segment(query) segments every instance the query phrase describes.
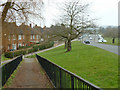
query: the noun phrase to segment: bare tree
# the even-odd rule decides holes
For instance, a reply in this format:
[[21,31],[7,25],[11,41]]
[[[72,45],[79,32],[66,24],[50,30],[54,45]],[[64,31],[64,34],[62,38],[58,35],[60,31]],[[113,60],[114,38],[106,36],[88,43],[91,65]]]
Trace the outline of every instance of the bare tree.
[[7,1],[3,3],[1,1],[0,3],[0,7],[1,7],[3,8],[2,13],[1,17],[2,15],[2,23],[10,21],[8,22],[12,22],[27,23],[29,22],[32,23],[30,22],[34,23],[30,20],[31,18],[32,17],[36,18],[39,19],[43,18],[41,16],[41,8],[43,4],[42,0],[40,0],[37,2],[29,2],[31,1],[27,2],[20,2],[13,0],[7,0]]
[[113,37],[117,38],[118,36],[118,27],[114,27],[108,26],[104,31],[104,32],[103,36],[106,37],[112,37],[113,39]]
[[57,28],[59,27],[56,27],[57,31],[56,29],[57,33],[55,33],[55,35],[61,37],[62,39],[63,37],[66,42],[67,50],[67,51],[71,51],[71,41],[76,38],[82,33],[85,32],[86,29],[91,27],[94,26],[95,26],[93,22],[92,22],[93,20],[88,17],[90,17],[87,13],[87,9],[89,5],[90,4],[79,4],[81,3],[77,0],[77,1],[75,0],[73,1],[64,3],[64,6],[62,6],[62,10],[63,12],[61,16],[61,19],[60,20],[62,24],[61,23],[61,27],[60,25],[58,30]]

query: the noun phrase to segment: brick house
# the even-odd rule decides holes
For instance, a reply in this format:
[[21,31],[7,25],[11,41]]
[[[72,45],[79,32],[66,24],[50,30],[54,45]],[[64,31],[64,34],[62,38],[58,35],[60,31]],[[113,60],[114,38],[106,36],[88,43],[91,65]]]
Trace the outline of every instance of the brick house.
[[16,50],[21,46],[31,46],[29,45],[39,43],[40,39],[41,30],[40,30],[41,28],[37,26],[36,26],[33,28],[32,28],[29,26],[23,24],[19,26],[18,26],[14,23],[5,23],[2,28],[2,51],[4,52],[8,51],[12,49]]

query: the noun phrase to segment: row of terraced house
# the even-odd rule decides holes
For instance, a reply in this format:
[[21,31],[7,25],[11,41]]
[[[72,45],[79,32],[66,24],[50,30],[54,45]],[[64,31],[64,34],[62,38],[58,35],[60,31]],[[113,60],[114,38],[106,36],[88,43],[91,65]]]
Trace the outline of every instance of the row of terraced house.
[[41,33],[43,30],[44,29],[40,27],[36,25],[36,26],[32,28],[30,24],[30,26],[22,24],[23,25],[18,26],[14,23],[5,23],[2,28],[2,51],[5,52],[12,50],[17,50],[19,47],[24,46],[30,46],[31,44],[35,44],[41,42],[39,41],[43,41],[42,36],[41,38]]

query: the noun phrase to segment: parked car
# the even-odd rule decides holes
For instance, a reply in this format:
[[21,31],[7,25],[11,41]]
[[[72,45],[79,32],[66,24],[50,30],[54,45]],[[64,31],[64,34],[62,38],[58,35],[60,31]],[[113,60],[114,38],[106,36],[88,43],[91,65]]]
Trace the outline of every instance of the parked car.
[[92,37],[88,38],[91,40],[92,40]]
[[103,42],[107,42],[108,41],[103,39]]
[[9,51],[14,51],[14,49],[10,49]]
[[102,42],[102,39],[99,39],[98,42]]
[[98,42],[107,42],[107,40],[101,39],[99,39]]
[[90,41],[89,40],[85,40],[84,43],[86,44],[90,44]]

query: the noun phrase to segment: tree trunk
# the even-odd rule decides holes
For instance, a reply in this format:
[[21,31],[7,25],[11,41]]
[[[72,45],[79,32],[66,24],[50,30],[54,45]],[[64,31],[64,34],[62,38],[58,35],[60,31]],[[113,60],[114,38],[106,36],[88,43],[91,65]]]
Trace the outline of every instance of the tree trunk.
[[65,50],[67,47],[67,40],[65,40]]
[[71,46],[71,40],[68,40],[67,45],[67,52],[71,51],[72,47]]

